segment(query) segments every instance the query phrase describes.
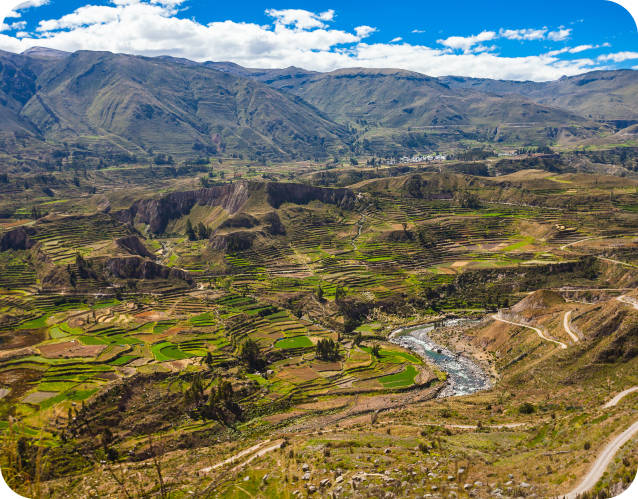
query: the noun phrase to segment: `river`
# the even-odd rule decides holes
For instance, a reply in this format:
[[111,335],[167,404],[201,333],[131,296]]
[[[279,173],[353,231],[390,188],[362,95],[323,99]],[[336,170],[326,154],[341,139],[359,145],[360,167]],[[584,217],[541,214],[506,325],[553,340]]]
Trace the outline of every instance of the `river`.
[[439,394],[439,398],[471,394],[475,392],[488,389],[492,387],[489,376],[486,372],[471,360],[466,357],[457,354],[435,342],[428,336],[428,332],[434,330],[433,326],[412,330],[400,337],[392,338],[391,342],[414,351],[423,357],[427,357],[438,366],[440,370],[448,373],[448,384]]

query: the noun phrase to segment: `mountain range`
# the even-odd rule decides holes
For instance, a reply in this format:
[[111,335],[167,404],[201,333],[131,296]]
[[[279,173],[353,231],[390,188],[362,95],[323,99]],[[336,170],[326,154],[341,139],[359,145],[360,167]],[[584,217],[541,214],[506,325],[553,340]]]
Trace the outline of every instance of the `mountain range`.
[[470,125],[496,127],[502,124],[523,124],[542,127],[567,125],[598,126],[593,120],[614,120],[631,124],[638,110],[638,72],[632,70],[598,71],[550,82],[518,82],[452,76],[437,78],[406,70],[353,68],[320,73],[293,67],[282,69],[250,69],[228,62],[199,62],[169,57],[147,57],[87,51],[69,53],[36,47],[22,54],[0,52],[0,132],[26,131],[56,142],[85,140],[131,151],[213,155],[225,151],[272,158],[325,157],[338,151],[345,152],[357,138],[351,125],[360,121],[395,130],[442,125]]

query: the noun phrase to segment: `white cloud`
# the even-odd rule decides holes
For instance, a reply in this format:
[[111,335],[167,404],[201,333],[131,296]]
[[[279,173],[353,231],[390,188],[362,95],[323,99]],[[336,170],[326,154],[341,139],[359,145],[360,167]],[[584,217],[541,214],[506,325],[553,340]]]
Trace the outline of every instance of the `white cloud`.
[[377,31],[377,29],[369,26],[360,26],[354,28],[356,35],[361,38],[364,38]]
[[26,27],[26,23],[25,21],[21,21],[19,22],[15,22],[11,24],[10,25],[3,22],[0,22],[0,32],[2,31],[17,30],[22,30]]
[[531,29],[505,30],[501,28],[499,32],[499,37],[506,38],[512,40],[540,40],[544,39],[544,36],[547,31],[547,28],[539,29]]
[[400,37],[397,37],[393,39],[389,42],[391,43],[398,42],[404,40]]
[[613,54],[608,54],[602,55],[597,58],[597,61],[612,61],[617,63],[622,61],[629,60],[638,59],[638,52],[632,52],[624,51],[626,52],[621,52]]
[[[440,41],[444,46],[435,48],[405,43],[365,43],[364,39],[377,29],[369,26],[358,26],[351,32],[335,29],[329,26],[335,15],[333,10],[317,13],[301,10],[268,10],[267,14],[272,17],[272,24],[266,26],[231,21],[215,22],[205,25],[194,20],[175,17],[182,1],[172,0],[112,0],[111,4],[98,6],[88,5],[60,18],[41,21],[35,34],[20,33],[23,38],[0,33],[0,49],[19,53],[35,45],[72,52],[79,50],[95,50],[151,56],[168,55],[199,61],[231,61],[247,67],[277,68],[295,66],[320,71],[352,67],[385,68],[402,68],[434,76],[453,75],[506,79],[553,80],[562,76],[579,74],[597,67],[598,62],[588,59],[562,60],[552,53],[526,57],[503,57],[494,52],[498,48],[483,43],[500,37],[495,31],[486,31],[471,37],[451,37]],[[532,38],[534,30],[516,30],[517,36]]]
[[606,42],[600,45],[593,45],[589,44],[587,45],[582,45],[575,47],[565,47],[561,49],[548,52],[546,55],[553,56],[565,53],[569,53],[573,54],[583,52],[583,51],[605,47],[611,47],[610,43]]
[[27,0],[16,7],[6,15],[6,17],[17,18],[21,17],[21,14],[17,11],[23,10],[30,9],[28,8],[36,7],[36,8],[49,3],[49,0]]
[[566,29],[561,29],[547,33],[547,38],[554,41],[560,41],[568,39],[569,36],[572,30],[573,29],[570,28]]
[[266,14],[275,19],[276,29],[287,29],[288,26],[294,26],[296,30],[302,31],[317,28],[326,28],[325,21],[332,21],[334,16],[334,11],[331,10],[318,14],[299,9],[289,9],[283,10],[267,9]]
[[484,31],[479,34],[466,37],[456,36],[452,36],[446,39],[437,40],[437,43],[449,48],[458,50],[459,49],[467,53],[475,45],[482,42],[492,40],[498,36],[495,31]]
[[411,33],[425,33],[425,31],[421,30],[414,29]]

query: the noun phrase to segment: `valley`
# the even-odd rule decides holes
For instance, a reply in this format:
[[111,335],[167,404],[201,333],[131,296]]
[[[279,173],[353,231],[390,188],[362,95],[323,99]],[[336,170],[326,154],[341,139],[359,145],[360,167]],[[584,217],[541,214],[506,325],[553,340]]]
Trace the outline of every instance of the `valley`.
[[[3,477],[12,488],[27,497],[296,498],[608,498],[620,494],[635,479],[638,460],[638,142],[634,123],[636,71],[598,72],[541,84],[428,76],[401,70],[345,69],[323,74],[300,69],[258,70],[235,65],[84,51],[64,55],[37,51],[27,54],[1,53],[0,192],[0,419]],[[600,95],[622,94],[623,105],[605,106]]]

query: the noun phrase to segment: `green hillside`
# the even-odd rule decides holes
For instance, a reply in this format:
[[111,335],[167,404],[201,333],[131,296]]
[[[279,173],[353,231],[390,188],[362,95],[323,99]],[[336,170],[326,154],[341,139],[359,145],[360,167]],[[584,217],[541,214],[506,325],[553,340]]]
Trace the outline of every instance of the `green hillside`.
[[633,70],[618,70],[614,71],[595,71],[571,77],[564,77],[556,81],[546,82],[525,82],[470,78],[452,76],[440,78],[440,81],[454,88],[472,89],[484,92],[495,92],[500,94],[515,93],[526,96],[543,105],[560,108],[597,119],[614,120],[635,120],[638,109],[638,72]]
[[143,149],[174,154],[204,151],[209,154],[216,154],[227,149],[243,151],[258,155],[273,156],[304,155],[325,156],[330,148],[343,144],[349,138],[346,130],[323,116],[306,103],[288,96],[259,83],[201,67],[191,66],[155,59],[91,52],[78,52],[58,62],[39,76],[37,83],[41,91],[25,105],[23,114],[37,126],[47,138],[59,141],[88,137],[114,142],[130,150]]

